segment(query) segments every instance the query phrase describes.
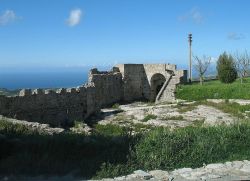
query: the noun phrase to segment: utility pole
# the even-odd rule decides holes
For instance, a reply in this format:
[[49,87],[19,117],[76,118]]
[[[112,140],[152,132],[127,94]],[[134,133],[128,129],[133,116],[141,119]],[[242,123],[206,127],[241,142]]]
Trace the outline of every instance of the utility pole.
[[191,32],[188,36],[189,48],[189,83],[193,82],[192,81],[192,35]]

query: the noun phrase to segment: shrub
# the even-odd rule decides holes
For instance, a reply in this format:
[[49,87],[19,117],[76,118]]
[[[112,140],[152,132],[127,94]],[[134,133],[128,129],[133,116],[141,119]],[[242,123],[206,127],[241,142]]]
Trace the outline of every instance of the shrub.
[[237,77],[237,72],[233,57],[225,52],[219,57],[217,64],[217,67],[218,77],[221,82],[226,83],[231,83],[235,81]]

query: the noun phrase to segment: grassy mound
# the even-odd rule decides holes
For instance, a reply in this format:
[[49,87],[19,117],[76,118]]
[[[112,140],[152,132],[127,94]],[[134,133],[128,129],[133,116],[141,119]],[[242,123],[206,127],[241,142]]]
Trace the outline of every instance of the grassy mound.
[[224,84],[219,81],[218,80],[214,81],[205,82],[203,86],[202,86],[198,83],[194,83],[191,85],[182,85],[177,88],[177,92],[176,97],[179,99],[190,100],[194,100],[215,99],[250,99],[250,78],[247,78],[242,85],[241,83],[240,85],[240,81],[238,80],[231,84]]
[[62,175],[70,173],[87,178],[94,178],[112,177],[130,173],[134,170],[139,169],[149,170],[154,169],[164,169],[169,170],[184,167],[199,167],[206,163],[223,162],[225,161],[250,159],[250,125],[249,120],[236,125],[228,126],[223,125],[214,127],[206,127],[198,126],[182,128],[171,131],[166,128],[156,128],[146,133],[139,135],[131,135],[128,129],[110,125],[102,126],[97,126],[92,136],[65,133],[52,136],[39,134],[28,130],[24,126],[12,125],[4,121],[0,121],[0,175],[8,174],[41,175]]
[[250,159],[250,124],[247,122],[236,125],[230,126],[204,127],[188,127],[176,130],[172,132],[168,129],[164,128],[158,128],[146,134],[136,143],[134,148],[130,153],[129,159],[126,164],[123,165],[105,164],[97,174],[98,178],[122,175],[132,170],[140,169],[147,170],[161,169],[166,170],[171,170],[176,168],[189,167],[195,168],[200,167],[204,164],[237,160]]

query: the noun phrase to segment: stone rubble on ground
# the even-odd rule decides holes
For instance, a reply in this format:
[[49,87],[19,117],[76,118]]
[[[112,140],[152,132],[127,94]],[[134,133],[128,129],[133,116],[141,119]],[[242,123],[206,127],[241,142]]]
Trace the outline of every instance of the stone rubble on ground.
[[81,123],[81,125],[77,127],[74,127],[70,128],[70,132],[71,131],[78,134],[83,134],[90,135],[92,130],[86,123]]
[[194,169],[190,168],[185,168],[177,169],[171,172],[159,170],[155,170],[147,172],[140,170],[134,171],[134,173],[126,176],[123,176],[117,177],[113,179],[101,179],[104,181],[129,181],[144,180],[148,180],[160,181],[162,180],[167,181],[171,181],[194,180],[205,180],[222,181],[245,180],[250,180],[250,161],[246,160],[242,161],[236,161],[223,163],[210,164],[202,166],[204,167]]
[[[177,104],[148,105],[144,103],[136,103],[138,104],[132,103],[134,104],[128,104],[119,106],[120,112],[112,113],[116,111],[113,109],[102,109],[102,114],[101,118],[97,122],[104,125],[109,124],[117,124],[127,126],[132,123],[135,124],[140,124],[152,126],[160,126],[174,128],[180,127],[184,127],[200,122],[204,123],[206,125],[212,125],[212,126],[220,124],[224,124],[228,125],[233,123],[238,120],[238,119],[211,106],[201,105],[195,106],[191,109],[186,111],[182,111],[178,108]],[[148,115],[156,115],[156,118],[152,118],[146,121],[142,120]],[[187,102],[182,105],[192,106],[193,102]]]

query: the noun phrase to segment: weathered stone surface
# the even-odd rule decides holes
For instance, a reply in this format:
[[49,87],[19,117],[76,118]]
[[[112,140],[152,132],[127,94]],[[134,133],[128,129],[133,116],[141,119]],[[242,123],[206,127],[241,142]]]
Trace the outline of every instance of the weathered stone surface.
[[148,180],[153,177],[152,176],[152,175],[144,171],[140,170],[136,170],[135,172],[134,170],[134,174],[138,175],[136,176],[143,179]]
[[[137,102],[133,103],[119,106],[119,111],[110,109],[102,109],[99,117],[98,118],[98,124],[115,124],[127,126],[135,124],[141,124],[151,126],[158,126],[169,127],[172,129],[180,127],[185,127],[193,124],[200,123],[205,124],[205,126],[225,124],[227,125],[235,123],[236,118],[227,113],[225,113],[215,108],[210,106],[202,105],[194,106],[191,111],[183,112],[182,113],[181,108],[184,107],[192,106],[194,103],[181,103],[184,105],[179,108],[177,104],[163,104],[149,105],[145,103]],[[148,115],[155,115],[155,117],[143,122],[143,119]]]
[[[233,162],[227,162],[223,164],[222,163],[210,164],[204,167],[193,169],[189,168],[185,168],[177,169],[171,172],[164,171],[160,170],[156,170],[147,172],[140,170],[139,172],[144,174],[141,175],[149,175],[151,176],[150,180],[160,181],[164,180],[168,181],[172,180],[173,181],[194,180],[196,181],[200,180],[219,181],[223,181],[244,180],[248,180],[250,179],[250,175],[249,162],[247,161],[237,161]],[[122,176],[118,178],[121,180],[134,181],[135,179],[136,181],[135,176],[131,177],[130,175],[126,176]],[[137,180],[145,180],[149,178],[143,178],[143,176],[139,177],[137,177],[138,179]],[[238,168],[240,164],[241,164],[243,171],[238,170]],[[228,167],[229,165],[233,167],[229,168]],[[110,179],[110,181],[112,181],[112,179]]]
[[159,180],[168,180],[169,179],[169,175],[168,171],[156,170],[152,170],[154,171],[150,171],[149,174],[153,176],[153,178],[155,178]]

